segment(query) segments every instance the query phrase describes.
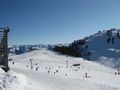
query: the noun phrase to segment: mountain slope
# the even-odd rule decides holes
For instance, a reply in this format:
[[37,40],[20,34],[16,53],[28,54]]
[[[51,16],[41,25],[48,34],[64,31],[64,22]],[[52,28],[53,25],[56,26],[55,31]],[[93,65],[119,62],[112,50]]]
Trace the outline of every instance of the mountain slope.
[[120,40],[119,33],[120,31],[115,29],[110,29],[112,30],[108,30],[101,32],[99,32],[89,37],[86,41],[86,43],[83,47],[84,49],[87,44],[88,48],[84,50],[86,51],[84,52],[90,52],[91,54],[92,55],[86,57],[89,58],[91,60],[93,60],[102,64],[112,67],[116,68],[120,67]]
[[[11,71],[12,70],[18,73],[25,75],[27,79],[28,85],[33,87],[31,88],[23,89],[26,90],[67,90],[120,90],[120,85],[119,87],[120,79],[119,75],[115,75],[116,70],[109,68],[93,62],[89,61],[85,61],[81,58],[75,58],[64,56],[58,55],[55,53],[45,49],[43,50],[38,50],[23,54],[19,55],[13,55],[8,58],[14,59],[10,62]],[[31,65],[30,60],[32,60],[33,64],[33,69],[31,69]]]

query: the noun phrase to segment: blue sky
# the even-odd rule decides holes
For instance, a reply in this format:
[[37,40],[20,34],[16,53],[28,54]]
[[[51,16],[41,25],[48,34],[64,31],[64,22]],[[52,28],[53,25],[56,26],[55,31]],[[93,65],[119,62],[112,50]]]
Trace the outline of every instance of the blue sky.
[[120,0],[0,0],[0,27],[2,27],[9,26],[11,30],[9,36],[9,45],[18,44],[37,44],[42,43],[47,44],[62,43],[71,42],[74,40],[82,38],[85,36],[88,36],[95,33],[100,30],[104,30],[112,28],[120,28]]

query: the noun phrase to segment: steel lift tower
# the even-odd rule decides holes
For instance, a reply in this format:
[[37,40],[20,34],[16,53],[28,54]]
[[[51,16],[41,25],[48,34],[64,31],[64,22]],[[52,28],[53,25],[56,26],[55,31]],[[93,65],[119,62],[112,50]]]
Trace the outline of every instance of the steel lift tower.
[[6,73],[9,69],[8,62],[8,32],[11,30],[7,27],[5,28],[0,28],[0,66]]

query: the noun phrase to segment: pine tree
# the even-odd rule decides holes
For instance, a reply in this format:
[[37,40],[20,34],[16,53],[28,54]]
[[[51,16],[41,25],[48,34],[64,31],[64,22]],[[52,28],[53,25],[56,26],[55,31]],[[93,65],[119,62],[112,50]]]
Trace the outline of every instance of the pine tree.
[[112,38],[112,44],[114,44],[114,38]]
[[111,39],[109,38],[107,38],[107,43],[110,43]]

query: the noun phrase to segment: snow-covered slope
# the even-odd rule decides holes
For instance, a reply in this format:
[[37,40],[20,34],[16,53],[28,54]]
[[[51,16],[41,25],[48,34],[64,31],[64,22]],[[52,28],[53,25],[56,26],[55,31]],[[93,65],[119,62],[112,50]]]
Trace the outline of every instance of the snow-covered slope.
[[18,74],[10,70],[10,71],[6,73],[7,72],[4,72],[0,67],[0,90],[24,90],[26,88],[27,90],[27,87],[30,87],[27,81],[25,76],[22,74]]
[[[65,56],[57,55],[56,53],[43,49],[45,50],[38,50],[23,54],[19,55],[13,55],[8,58],[12,59],[13,60],[9,62],[11,69],[12,70],[20,74],[22,74],[27,78],[22,80],[24,81],[25,79],[27,83],[27,86],[20,90],[120,90],[120,84],[119,86],[120,80],[120,76],[116,74],[117,75],[113,74],[118,71],[101,65],[90,61],[85,61],[81,58],[74,58]],[[33,67],[31,70],[31,65],[30,61],[32,61]],[[15,90],[17,89],[13,89],[11,90]]]
[[84,51],[90,52],[91,53],[90,56],[86,57],[89,58],[91,60],[93,60],[100,63],[111,67],[118,68],[120,67],[120,39],[119,35],[120,31],[115,29],[110,29],[112,30],[106,30],[102,32],[100,31],[97,33],[91,36],[86,40],[86,45],[85,43],[84,48],[87,44],[88,48]]

